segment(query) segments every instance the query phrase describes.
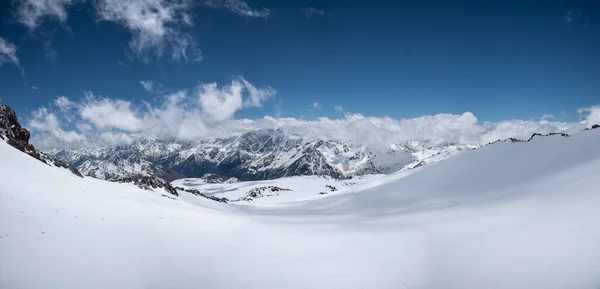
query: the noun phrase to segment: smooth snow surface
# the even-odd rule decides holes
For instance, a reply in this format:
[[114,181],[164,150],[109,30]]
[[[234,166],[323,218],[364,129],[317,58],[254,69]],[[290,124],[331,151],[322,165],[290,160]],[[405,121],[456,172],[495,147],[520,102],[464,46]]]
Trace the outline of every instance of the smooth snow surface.
[[569,138],[557,137],[536,138],[528,143],[498,143],[416,170],[411,174],[400,172],[315,199],[264,206],[228,205],[198,197],[190,201],[188,194],[174,200],[162,196],[163,192],[145,191],[131,185],[106,182],[90,178],[81,179],[66,171],[50,167],[0,142],[0,288],[395,288],[571,288],[600,289],[600,130],[579,133]]

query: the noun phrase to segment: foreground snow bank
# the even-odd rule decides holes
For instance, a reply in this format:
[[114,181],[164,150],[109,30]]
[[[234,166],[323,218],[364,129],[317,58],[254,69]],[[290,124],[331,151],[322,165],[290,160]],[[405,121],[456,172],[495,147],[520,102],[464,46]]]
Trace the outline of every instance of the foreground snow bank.
[[230,206],[203,199],[165,198],[161,193],[141,190],[131,185],[110,183],[88,178],[82,179],[47,166],[1,143],[0,148],[0,288],[562,288],[598,288],[600,284],[600,162],[600,131],[588,131],[569,138],[553,137],[535,139],[528,143],[498,143],[422,169],[410,175],[395,174],[315,200],[267,206]]

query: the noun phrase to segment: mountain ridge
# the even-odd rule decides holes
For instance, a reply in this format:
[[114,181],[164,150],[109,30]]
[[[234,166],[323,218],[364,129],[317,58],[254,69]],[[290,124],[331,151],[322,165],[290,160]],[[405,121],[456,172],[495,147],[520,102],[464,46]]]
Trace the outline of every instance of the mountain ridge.
[[242,181],[272,179],[288,176],[311,175],[325,175],[340,179],[347,178],[358,175],[378,173],[390,173],[424,164],[443,160],[461,151],[477,148],[476,145],[455,144],[451,143],[440,146],[431,146],[424,142],[408,142],[404,144],[391,144],[384,148],[376,149],[347,142],[332,140],[306,140],[294,135],[287,134],[280,130],[268,129],[254,131],[230,138],[218,138],[200,141],[154,140],[140,140],[127,145],[108,146],[95,148],[66,149],[47,152],[54,157],[72,164],[80,169],[83,174],[103,179],[135,175],[154,176],[169,180],[185,177],[201,177],[207,174],[215,174],[230,178],[236,178]]

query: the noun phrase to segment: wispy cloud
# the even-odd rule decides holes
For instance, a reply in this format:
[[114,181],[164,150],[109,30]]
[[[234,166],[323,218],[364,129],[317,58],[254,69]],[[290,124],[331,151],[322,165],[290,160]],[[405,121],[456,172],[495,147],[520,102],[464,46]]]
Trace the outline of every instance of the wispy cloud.
[[553,115],[551,114],[543,114],[541,118],[541,120],[546,120],[553,119],[557,118]]
[[147,91],[150,92],[154,92],[154,82],[150,80],[144,80],[140,81],[141,86]]
[[17,46],[10,42],[5,40],[1,37],[0,38],[0,66],[1,66],[6,63],[11,63],[16,66],[20,70],[22,74],[24,73],[24,69],[21,67],[19,59],[16,55],[17,50]]
[[48,33],[42,32],[41,35],[42,35],[43,43],[43,50],[45,58],[53,62],[57,60],[58,58],[58,54],[54,47],[53,42],[53,34],[52,32]]
[[65,96],[58,96],[53,102],[54,105],[59,108],[63,112],[68,110],[74,106],[74,103],[71,101]]
[[244,87],[248,92],[248,97],[244,101],[244,107],[261,107],[263,102],[276,94],[275,90],[268,86],[258,88],[243,78],[239,77],[233,82],[239,81]]
[[202,61],[201,52],[192,36],[183,32],[183,28],[193,26],[192,16],[193,2],[189,0],[175,0],[171,1],[155,0],[96,0],[96,7],[100,20],[114,22],[121,25],[133,34],[133,38],[130,42],[131,51],[141,59],[147,61],[150,53],[154,53],[157,57],[161,57],[166,50],[175,61]]
[[573,16],[573,10],[569,10],[571,11],[568,11],[566,15],[564,17],[566,23],[572,23],[574,19]]
[[67,131],[62,128],[63,125],[55,113],[49,111],[43,107],[33,112],[32,119],[28,124],[29,128],[36,130],[49,139],[49,141],[64,144],[85,143],[88,137],[75,131]]
[[579,26],[588,27],[591,23],[591,19],[589,15],[590,14],[585,13],[585,11],[572,9],[565,14],[564,19],[565,23]]
[[127,69],[131,69],[131,67],[126,63],[120,60],[119,60],[115,63],[119,66],[123,67]]
[[241,0],[206,0],[205,3],[207,6],[219,9],[226,9],[231,11],[241,16],[253,18],[263,18],[265,19],[269,17],[271,12],[270,9],[264,7],[259,9],[254,9],[249,6],[245,1]]
[[[192,14],[194,4],[193,0],[95,0],[90,1],[95,7],[99,20],[117,23],[132,33],[133,37],[129,44],[132,53],[138,58],[147,62],[152,54],[159,58],[166,54],[176,61],[191,62],[201,62],[202,54],[195,40],[189,33],[185,33],[183,29],[193,27]],[[31,30],[38,28],[42,21],[47,18],[63,23],[67,20],[69,6],[75,3],[83,2],[87,0],[22,0],[17,2],[15,15],[19,22]],[[52,38],[45,39],[44,46],[47,59],[56,60],[57,53],[52,47]]]
[[337,112],[341,112],[340,113],[344,111],[344,108],[342,106],[338,105],[334,106],[334,108]]
[[32,31],[41,24],[44,18],[48,17],[63,23],[67,20],[68,12],[67,13],[68,6],[74,3],[85,1],[83,0],[22,0],[18,1],[14,1],[17,3],[15,14],[18,21]]
[[312,7],[307,7],[301,10],[303,11],[303,12],[307,18],[311,18],[314,16],[320,16],[325,15],[325,11],[323,10]]
[[275,106],[274,105],[274,110],[275,116],[276,118],[280,118],[282,115],[282,100],[279,100]]
[[600,105],[596,105],[586,108],[581,108],[576,111],[580,114],[580,118],[582,119],[581,123],[585,125],[586,127],[590,127],[596,124],[600,124]]
[[317,109],[319,109],[321,106],[321,104],[317,102],[315,102],[312,104],[312,108]]

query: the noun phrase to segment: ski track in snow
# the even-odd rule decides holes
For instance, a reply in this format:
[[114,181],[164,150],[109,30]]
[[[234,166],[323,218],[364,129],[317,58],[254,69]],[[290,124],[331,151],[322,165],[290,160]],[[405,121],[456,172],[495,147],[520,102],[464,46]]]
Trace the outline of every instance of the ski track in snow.
[[[596,289],[600,287],[600,144],[600,130],[578,133],[570,138],[556,137],[537,138],[528,143],[498,143],[414,170],[376,177],[322,196],[315,193],[331,180],[307,177],[272,181],[275,185],[295,187],[295,194],[260,198],[251,204],[223,204],[184,193],[175,200],[163,197],[161,190],[146,191],[129,184],[112,183],[90,178],[78,178],[68,171],[50,167],[0,142],[0,288],[413,288],[585,288]],[[245,193],[240,187],[263,184],[221,184],[231,190],[231,196]],[[202,184],[207,192],[211,186]]]

